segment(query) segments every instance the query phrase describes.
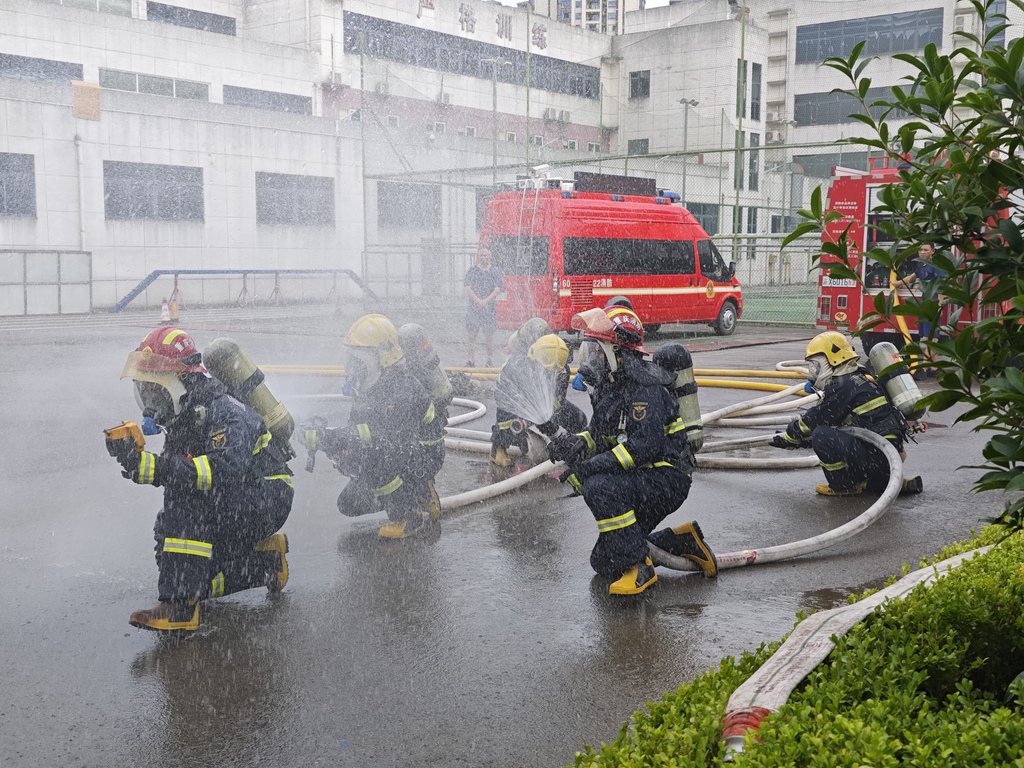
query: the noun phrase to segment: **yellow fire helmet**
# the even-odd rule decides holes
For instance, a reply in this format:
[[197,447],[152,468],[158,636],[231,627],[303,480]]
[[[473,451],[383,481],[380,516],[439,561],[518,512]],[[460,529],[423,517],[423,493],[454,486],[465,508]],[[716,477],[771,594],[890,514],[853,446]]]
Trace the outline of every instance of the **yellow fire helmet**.
[[569,353],[568,348],[564,341],[555,334],[546,334],[532,344],[527,353],[527,358],[537,363],[549,371],[557,371],[563,369],[568,359]]
[[385,368],[392,366],[404,357],[397,330],[393,324],[386,316],[378,314],[370,314],[359,318],[353,324],[346,335],[343,342],[346,347],[370,349],[376,350],[380,367]]
[[848,338],[842,333],[835,331],[827,331],[816,336],[809,342],[804,359],[810,359],[813,355],[823,354],[831,367],[835,368],[847,361],[859,359]]

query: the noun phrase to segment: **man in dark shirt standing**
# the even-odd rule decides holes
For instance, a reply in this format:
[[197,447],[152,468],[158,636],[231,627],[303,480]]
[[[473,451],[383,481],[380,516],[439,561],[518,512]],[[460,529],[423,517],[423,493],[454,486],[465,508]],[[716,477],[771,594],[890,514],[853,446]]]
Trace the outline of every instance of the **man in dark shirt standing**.
[[478,332],[483,332],[483,341],[487,355],[487,367],[493,366],[493,334],[497,326],[495,301],[502,288],[502,276],[500,271],[492,265],[490,251],[485,247],[480,247],[476,256],[476,265],[469,269],[464,280],[465,292],[470,301],[466,317],[466,327],[468,332],[467,349],[467,367],[475,367],[475,351]]

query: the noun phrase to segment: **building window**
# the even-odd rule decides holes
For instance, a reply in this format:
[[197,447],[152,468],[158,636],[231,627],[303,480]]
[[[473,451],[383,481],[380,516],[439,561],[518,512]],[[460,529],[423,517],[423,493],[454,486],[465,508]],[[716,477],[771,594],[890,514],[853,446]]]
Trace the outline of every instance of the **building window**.
[[99,73],[99,83],[103,88],[196,100],[209,101],[209,86],[204,83],[100,68]]
[[719,207],[717,204],[697,203],[687,203],[687,210],[693,215],[704,230],[710,235],[718,234],[719,229]]
[[[343,11],[344,51],[354,55],[363,55],[429,70],[477,78],[491,82],[493,78],[511,85],[526,86],[527,53],[502,46],[398,23],[375,17]],[[529,56],[530,88],[596,100],[600,98],[600,68],[539,55],[535,51]],[[501,59],[511,66],[501,65],[492,73],[491,59]]]
[[629,98],[633,99],[642,98],[648,98],[650,95],[650,70],[637,71],[630,72],[629,76],[630,92]]
[[738,130],[735,135],[734,170],[734,188],[738,190],[743,190],[745,173],[744,172],[744,155],[743,151],[744,145],[744,134]]
[[154,2],[147,2],[146,6],[147,20],[227,35],[236,35],[236,20],[231,17],[215,14]]
[[737,117],[746,117],[746,93],[747,79],[746,75],[747,61],[740,59],[737,63],[736,94],[736,113]]
[[517,136],[516,132],[506,132],[505,137],[507,142],[515,144],[517,141]]
[[941,48],[943,29],[943,8],[934,8],[925,10],[898,13],[797,27],[795,54],[795,63],[813,63],[820,62],[829,57],[847,57],[858,42],[865,41],[863,56],[885,55],[922,50],[930,42]]
[[758,63],[751,63],[750,91],[750,119],[756,121],[760,121],[761,117],[762,66]]
[[759,208],[752,206],[746,209],[747,217],[747,233],[754,234],[758,232],[758,214]]
[[578,145],[577,140],[573,139],[567,139],[564,143],[564,147],[565,149],[574,151],[578,149]]
[[475,126],[466,126],[464,129],[465,136],[470,137],[474,137],[477,135]]
[[797,221],[796,217],[785,215],[778,215],[776,214],[771,216],[771,234],[790,233],[797,227]]
[[44,0],[47,2],[58,5],[80,8],[124,16],[131,16],[132,0]]
[[5,54],[0,53],[0,77],[13,78],[46,82],[66,82],[83,79],[83,68],[81,64]]
[[443,122],[433,122],[432,132],[436,135],[444,135],[446,132],[446,124]]
[[301,114],[312,114],[312,98],[277,92],[226,85],[223,88],[223,103],[227,105],[234,105],[269,110]]
[[417,184],[386,181],[377,181],[378,226],[382,229],[420,229],[435,230],[441,228],[441,185],[431,184]]
[[28,154],[0,153],[0,217],[33,217],[37,216],[34,164],[34,155]]
[[588,142],[587,149],[588,153],[598,153],[601,151],[601,147],[600,143],[594,142]]
[[[985,26],[985,34],[987,35],[998,26],[1007,24],[1007,20],[1004,18],[1007,8],[1006,0],[994,0],[988,9],[988,14]],[[986,47],[986,51],[993,46],[1005,46],[1005,26],[991,39]]]
[[649,153],[649,139],[646,138],[642,139],[637,139],[629,140],[627,144],[627,155],[645,155]]
[[398,128],[400,123],[399,117],[395,115],[387,115],[386,119],[386,123],[388,127],[394,128]]
[[309,226],[333,226],[335,221],[334,179],[328,177],[256,172],[255,178],[257,221],[262,224],[275,224]]
[[530,138],[530,144],[534,146],[543,146],[544,142],[543,136],[539,135],[532,135]]
[[750,133],[749,136],[750,150],[748,154],[748,170],[749,182],[748,189],[751,191],[758,191],[759,187],[759,156],[760,134]]
[[[822,125],[857,122],[849,115],[862,112],[861,103],[855,98],[844,93],[822,93],[798,94],[794,96],[794,117],[798,126]],[[870,88],[866,95],[866,102],[871,104],[890,95],[887,87]],[[869,109],[871,115],[878,120],[888,107],[872,105]],[[907,116],[904,112],[896,110],[889,113],[892,120]]]
[[111,161],[103,161],[105,219],[114,220],[204,221],[203,169],[193,167]]

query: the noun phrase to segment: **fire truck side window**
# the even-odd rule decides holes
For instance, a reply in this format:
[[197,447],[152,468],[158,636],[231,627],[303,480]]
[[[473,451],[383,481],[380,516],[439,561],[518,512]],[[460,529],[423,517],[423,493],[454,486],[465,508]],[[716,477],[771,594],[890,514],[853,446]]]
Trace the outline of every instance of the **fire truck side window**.
[[711,239],[697,240],[697,249],[701,272],[704,277],[710,280],[718,282],[728,280],[727,271],[724,261]]
[[492,236],[488,244],[495,263],[503,274],[512,275],[517,274],[548,275],[548,262],[549,242],[547,237],[540,237]]
[[695,262],[692,242],[685,241],[566,237],[563,242],[564,274],[569,275],[645,275],[668,274],[695,274]]

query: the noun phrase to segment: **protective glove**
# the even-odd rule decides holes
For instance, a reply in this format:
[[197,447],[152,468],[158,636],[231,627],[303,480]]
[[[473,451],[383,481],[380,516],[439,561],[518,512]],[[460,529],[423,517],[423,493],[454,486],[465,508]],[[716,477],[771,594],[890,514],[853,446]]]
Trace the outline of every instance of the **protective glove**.
[[571,486],[575,495],[582,495],[582,482],[573,469],[567,469],[559,477],[560,482],[567,483]]
[[126,437],[121,439],[111,440],[106,440],[106,446],[109,454],[117,460],[122,467],[126,467],[133,463],[137,463],[139,452],[136,447],[135,441],[131,438]]
[[588,388],[582,373],[577,372],[572,380],[571,385],[574,390],[586,392]]
[[138,484],[148,484],[159,485],[161,478],[162,460],[160,456],[147,451],[140,452],[133,450],[132,454],[118,459],[122,467],[122,476]]
[[553,438],[547,446],[549,458],[555,462],[561,461],[571,466],[576,463],[586,455],[587,449],[587,442],[582,436],[573,434],[565,434]]
[[776,432],[771,442],[771,446],[783,449],[795,449],[802,446],[802,441],[792,439],[786,432]]

